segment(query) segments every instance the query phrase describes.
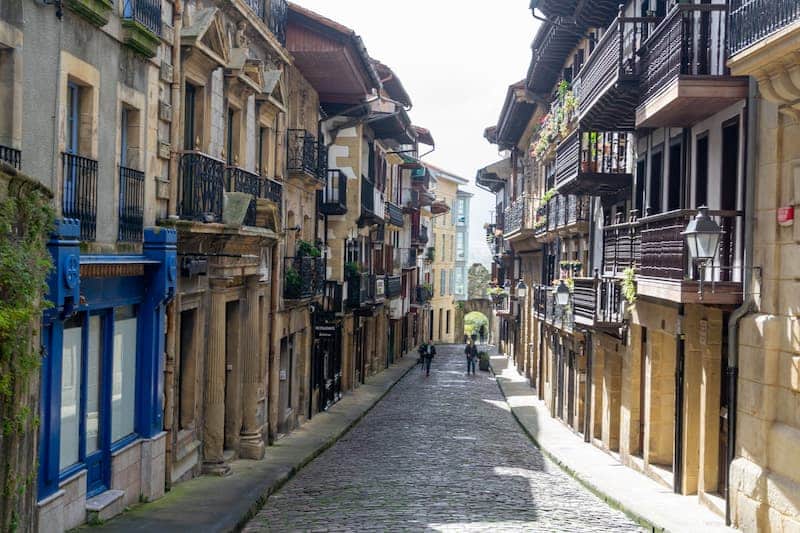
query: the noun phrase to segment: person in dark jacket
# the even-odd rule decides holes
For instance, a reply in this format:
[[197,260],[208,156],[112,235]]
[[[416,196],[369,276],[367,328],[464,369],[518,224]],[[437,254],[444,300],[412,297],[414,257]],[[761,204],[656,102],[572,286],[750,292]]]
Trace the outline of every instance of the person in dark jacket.
[[467,343],[465,348],[465,352],[467,363],[467,376],[471,373],[475,376],[476,370],[476,362],[478,354],[477,346],[473,343]]
[[430,376],[430,368],[432,360],[436,354],[436,349],[433,343],[432,338],[431,341],[427,343],[424,355],[425,360],[425,364],[426,376]]

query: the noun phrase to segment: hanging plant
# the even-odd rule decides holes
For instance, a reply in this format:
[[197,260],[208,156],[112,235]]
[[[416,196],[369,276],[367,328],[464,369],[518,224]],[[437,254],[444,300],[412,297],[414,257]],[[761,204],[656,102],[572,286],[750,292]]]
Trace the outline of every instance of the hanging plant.
[[637,288],[635,278],[635,270],[629,267],[623,271],[622,289],[623,295],[629,304],[635,303],[637,296]]
[[557,190],[554,188],[552,188],[546,192],[545,193],[542,197],[542,203],[545,204],[549,202],[557,193]]

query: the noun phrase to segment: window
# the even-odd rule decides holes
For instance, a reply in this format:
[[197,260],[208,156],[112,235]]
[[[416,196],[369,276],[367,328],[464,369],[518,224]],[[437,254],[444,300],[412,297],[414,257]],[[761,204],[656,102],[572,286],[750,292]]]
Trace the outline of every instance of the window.
[[134,432],[135,398],[137,342],[137,326],[138,322],[133,307],[116,308],[114,315],[113,365],[112,392],[111,390],[112,406],[111,429],[112,441],[116,441]]
[[455,287],[454,289],[455,281],[455,271],[451,269],[450,274],[450,290],[449,292],[451,295],[455,293]]
[[670,145],[670,151],[668,185],[667,210],[673,210],[680,209],[682,202],[681,193],[683,181],[683,172],[682,143],[680,138],[672,141]]
[[707,205],[708,201],[709,154],[709,141],[708,132],[705,132],[698,136],[696,142],[696,163],[695,186],[695,192],[694,205],[698,207]]
[[649,197],[648,205],[650,209],[650,214],[656,214],[661,212],[662,201],[661,200],[663,176],[663,150],[660,149],[652,154],[651,159],[650,178],[648,195]]
[[195,86],[188,83],[185,86],[184,113],[184,150],[195,150],[196,138],[196,126],[195,122],[196,112],[197,90]]
[[178,400],[179,410],[179,426],[182,431],[194,427],[196,403],[196,378],[197,344],[196,323],[197,309],[180,312],[180,332],[179,377],[180,388]]
[[462,198],[457,200],[457,216],[456,223],[459,225],[464,225],[466,222],[466,199]]
[[83,315],[79,315],[65,323],[63,335],[61,394],[61,411],[60,415],[61,423],[59,463],[59,469],[61,470],[79,461],[79,420],[82,370],[82,319]]
[[448,309],[446,312],[446,323],[445,321],[446,334],[450,334],[451,324],[451,310]]
[[446,291],[446,271],[441,269],[440,274],[440,296],[444,296]]
[[465,233],[458,233],[456,237],[456,261],[463,261],[466,259],[465,248]]

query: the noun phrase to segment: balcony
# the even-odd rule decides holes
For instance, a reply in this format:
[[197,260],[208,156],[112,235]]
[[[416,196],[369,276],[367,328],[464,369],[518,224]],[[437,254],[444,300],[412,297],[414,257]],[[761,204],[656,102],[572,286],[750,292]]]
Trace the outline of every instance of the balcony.
[[237,167],[230,166],[226,168],[226,190],[229,192],[239,192],[252,195],[243,223],[246,226],[256,226],[256,199],[261,197],[261,187],[262,178],[258,175]]
[[548,298],[551,297],[552,288],[544,285],[535,285],[533,288],[533,312],[537,319],[544,321],[546,319],[547,303]]
[[425,285],[417,285],[412,295],[412,305],[417,306],[423,306],[429,303],[433,296],[433,290],[431,286]]
[[552,235],[543,235],[544,239],[554,238],[556,233],[560,235],[566,235],[578,233],[586,233],[589,229],[591,198],[587,196],[566,195],[558,194],[549,200],[547,207],[546,231]]
[[589,328],[615,330],[622,326],[625,308],[620,281],[615,279],[583,278],[573,278],[574,287],[572,294],[572,305],[574,316],[574,323]]
[[315,137],[305,130],[299,129],[288,129],[287,134],[287,168],[290,175],[300,177],[309,184],[315,186],[325,183],[328,173],[325,143],[318,143]]
[[197,220],[207,222],[219,222],[222,218],[223,196],[225,185],[225,162],[198,152],[186,152],[181,157],[181,170],[179,215],[183,219]]
[[616,224],[609,225],[603,228],[603,275],[607,277],[621,277],[625,270],[631,268],[638,272],[641,264],[641,237],[638,222],[634,221],[624,222],[617,221]]
[[636,127],[682,127],[689,126],[724,109],[747,96],[748,79],[729,76],[726,65],[726,24],[727,4],[685,4],[681,3],[674,6],[666,18],[642,45],[641,52],[640,85],[641,97],[640,104],[636,111]]
[[361,215],[359,221],[359,225],[383,224],[385,220],[385,202],[383,192],[377,189],[372,181],[366,177],[362,176],[361,183]]
[[401,296],[402,290],[402,276],[387,276],[386,281],[386,298],[396,298]]
[[344,309],[343,304],[343,284],[335,281],[325,280],[323,286],[323,294],[320,312],[332,315],[337,315],[343,313]]
[[282,46],[286,46],[286,36],[287,4],[286,0],[243,0],[258,18],[262,19]]
[[145,176],[143,172],[119,166],[119,207],[118,240],[124,242],[141,242],[143,235],[144,186]]
[[148,58],[156,57],[161,42],[162,24],[161,0],[125,0],[122,23],[124,43],[138,53]]
[[411,246],[417,248],[422,248],[426,246],[429,241],[428,231],[427,227],[415,225],[416,226],[412,226],[411,241]]
[[386,215],[386,221],[393,226],[401,229],[404,225],[404,221],[403,212],[402,208],[395,204],[391,202],[386,202],[385,209]]
[[531,3],[531,10],[535,7],[544,13],[548,18],[557,17],[574,17],[578,23],[583,26],[596,27],[605,27],[618,11],[619,7],[619,0],[595,0],[590,3],[584,2],[577,0],[533,0]]
[[0,160],[10,165],[18,170],[22,169],[21,168],[21,151],[10,147],[0,145]]
[[742,300],[742,250],[740,245],[743,228],[743,213],[738,211],[709,211],[709,215],[719,224],[723,232],[714,266],[703,270],[703,294],[699,294],[700,271],[690,258],[685,240],[681,234],[692,217],[696,215],[696,210],[678,210],[642,218],[638,221],[641,235],[641,265],[637,278],[638,294],[679,303],[700,303],[724,305],[739,305]]
[[98,161],[70,153],[62,153],[63,167],[63,182],[62,217],[80,220],[80,237],[82,241],[94,241],[96,236],[97,212],[97,193]]
[[569,17],[558,17],[551,22],[543,23],[536,35],[532,45],[533,57],[527,75],[527,88],[532,92],[538,94],[549,94],[562,75],[562,69],[565,61],[580,40],[584,30]]
[[605,32],[586,62],[581,68],[575,84],[579,108],[578,112],[580,123],[584,128],[615,130],[633,129],[635,118],[634,110],[638,102],[638,59],[637,52],[643,37],[658,20],[654,18],[635,18],[617,17]]
[[629,148],[632,141],[631,135],[623,132],[593,132],[576,130],[557,147],[555,186],[561,194],[580,194],[598,196],[618,197],[631,187],[633,179],[633,169],[632,152]]
[[407,248],[403,249],[394,249],[394,263],[396,268],[400,268],[406,270],[414,269],[418,267],[418,253],[416,248]]
[[729,54],[732,56],[759,42],[775,35],[795,22],[800,18],[800,3],[796,0],[731,0],[729,23]]
[[327,215],[343,215],[347,213],[347,176],[339,170],[328,170],[326,183],[322,191],[319,191],[320,198],[319,209],[322,214]]
[[284,258],[284,285],[283,298],[289,300],[299,300],[313,298],[322,294],[325,286],[325,263],[322,257],[299,256]]
[[347,304],[350,309],[358,309],[362,307],[369,306],[371,302],[370,297],[370,277],[369,273],[348,274],[347,283]]
[[435,200],[430,207],[431,213],[436,216],[437,215],[442,215],[450,213],[450,208],[444,200]]

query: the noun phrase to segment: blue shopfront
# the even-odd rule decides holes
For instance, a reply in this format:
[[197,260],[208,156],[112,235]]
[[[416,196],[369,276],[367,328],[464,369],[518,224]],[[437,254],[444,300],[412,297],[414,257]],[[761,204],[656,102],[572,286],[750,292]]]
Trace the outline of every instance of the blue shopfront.
[[[94,255],[80,254],[80,224],[72,219],[59,222],[49,244],[54,266],[49,283],[49,299],[53,306],[45,313],[42,338],[44,353],[41,375],[41,409],[39,493],[39,503],[57,496],[67,481],[81,477],[81,493],[88,499],[109,490],[143,492],[149,480],[135,480],[132,475],[116,476],[111,464],[119,451],[130,449],[139,442],[151,442],[163,434],[163,371],[166,306],[174,295],[176,275],[176,235],[173,230],[158,228],[145,230],[141,255]],[[138,461],[151,461],[159,455],[148,448],[147,454],[136,450]],[[126,494],[125,500],[138,499],[142,494]],[[142,472],[153,472],[149,465],[143,465]]]

